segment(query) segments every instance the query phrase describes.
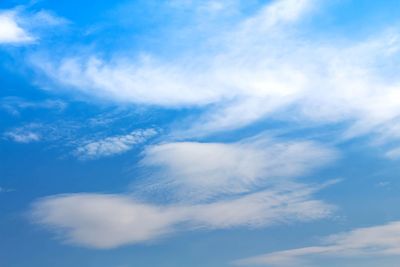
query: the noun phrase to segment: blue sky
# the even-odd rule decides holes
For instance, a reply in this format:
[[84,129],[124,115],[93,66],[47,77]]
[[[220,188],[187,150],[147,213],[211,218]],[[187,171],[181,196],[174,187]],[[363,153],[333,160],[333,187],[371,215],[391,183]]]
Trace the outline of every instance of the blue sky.
[[399,28],[399,1],[323,0],[242,0],[96,1],[0,1],[0,265],[10,267],[84,266],[93,267],[268,266],[273,267],[364,266],[396,267],[400,261],[399,159],[400,155],[400,35]]

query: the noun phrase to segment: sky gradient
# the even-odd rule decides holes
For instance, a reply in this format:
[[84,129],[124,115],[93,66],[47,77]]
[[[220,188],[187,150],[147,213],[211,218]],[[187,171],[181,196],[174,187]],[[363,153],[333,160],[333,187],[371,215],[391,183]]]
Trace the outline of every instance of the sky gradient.
[[398,1],[324,0],[180,0],[64,1],[27,1],[7,0],[0,3],[0,266],[15,267],[155,267],[219,267],[242,266],[291,267],[398,267],[400,260],[400,77],[400,5]]

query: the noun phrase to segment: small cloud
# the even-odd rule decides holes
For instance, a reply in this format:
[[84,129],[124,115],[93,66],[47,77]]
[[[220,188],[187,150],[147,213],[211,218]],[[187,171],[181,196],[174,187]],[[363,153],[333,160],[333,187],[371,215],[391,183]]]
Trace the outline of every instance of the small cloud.
[[0,187],[0,193],[6,193],[16,191],[14,189],[4,188],[5,187]]
[[36,142],[41,140],[41,138],[40,134],[34,132],[28,131],[22,128],[20,128],[13,131],[6,132],[4,135],[6,138],[15,142],[22,143],[27,143]]
[[76,149],[75,148],[74,154],[79,158],[84,160],[110,156],[123,153],[128,151],[133,148],[134,145],[145,142],[149,138],[153,136],[157,133],[155,129],[148,129],[144,130],[136,130],[126,135],[121,135],[109,137],[105,138],[101,140],[94,140],[90,141]]
[[49,99],[41,101],[31,101],[27,100],[17,97],[6,97],[0,100],[0,108],[4,109],[4,110],[13,115],[20,115],[21,111],[29,109],[47,109],[52,110],[63,111],[67,106],[68,105],[64,102],[59,100],[51,100]]
[[381,181],[378,183],[377,184],[378,187],[383,187],[384,188],[389,187],[391,183],[387,181]]
[[390,150],[385,153],[385,157],[389,159],[394,160],[400,159],[400,147],[396,148]]
[[70,22],[66,19],[58,16],[48,11],[42,10],[38,12],[33,14],[30,18],[31,23],[39,27],[58,26],[67,24]]

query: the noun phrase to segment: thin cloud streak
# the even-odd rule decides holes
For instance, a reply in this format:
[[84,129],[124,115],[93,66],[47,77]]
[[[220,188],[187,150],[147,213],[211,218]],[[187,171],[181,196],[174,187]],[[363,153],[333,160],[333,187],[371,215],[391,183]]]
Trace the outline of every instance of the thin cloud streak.
[[310,256],[317,256],[321,258],[352,258],[375,257],[400,256],[400,222],[396,221],[383,225],[357,229],[347,232],[330,236],[324,239],[324,245],[275,252],[236,261],[235,265],[254,266],[301,266],[305,263],[311,264]]

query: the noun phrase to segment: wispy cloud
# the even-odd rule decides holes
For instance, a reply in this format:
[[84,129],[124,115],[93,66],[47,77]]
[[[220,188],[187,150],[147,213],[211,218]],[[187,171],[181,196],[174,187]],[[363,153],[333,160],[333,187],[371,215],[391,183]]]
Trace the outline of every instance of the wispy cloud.
[[348,123],[348,127],[343,136],[349,138],[369,133],[390,133],[389,139],[399,138],[399,89],[400,80],[390,73],[397,73],[400,44],[398,31],[387,29],[370,37],[356,39],[348,36],[331,38],[321,35],[315,36],[308,30],[306,20],[322,5],[322,1],[299,0],[282,0],[268,3],[257,13],[234,22],[229,30],[225,30],[210,44],[204,41],[204,46],[179,53],[171,60],[149,53],[133,57],[115,56],[110,60],[102,59],[96,52],[73,57],[61,56],[57,58],[41,56],[32,57],[33,64],[58,84],[88,95],[94,95],[110,101],[129,102],[175,108],[186,106],[203,107],[204,114],[194,122],[182,125],[182,136],[201,136],[216,131],[236,129],[256,122],[263,118],[277,116],[281,119],[300,121],[304,124],[315,123]]
[[[396,221],[384,225],[357,229],[347,232],[327,237],[323,245],[275,252],[236,261],[236,265],[248,265],[253,266],[257,265],[264,266],[303,266],[306,262],[308,267],[312,262],[309,256],[317,256],[320,258],[344,258],[367,257],[392,256],[400,256],[400,222]],[[311,261],[306,261],[308,259]]]
[[385,154],[386,157],[392,160],[395,160],[400,158],[400,147],[396,147],[398,148],[395,148],[388,150]]
[[0,193],[7,193],[15,191],[15,190],[7,188],[1,187],[0,188]]
[[[247,19],[237,27],[232,35],[219,40],[220,51],[216,57],[205,54],[201,54],[199,62],[192,57],[186,58],[179,57],[172,64],[149,54],[141,55],[134,61],[123,58],[115,58],[110,62],[105,61],[93,55],[78,57],[68,57],[52,60],[41,57],[33,57],[33,63],[56,81],[68,86],[72,86],[87,93],[106,97],[115,100],[172,107],[205,105],[233,98],[278,93],[276,88],[261,88],[264,83],[257,88],[248,84],[238,83],[229,79],[221,71],[234,62],[228,62],[233,56],[240,60],[244,55],[229,55],[233,42],[238,42],[249,37],[252,32],[246,33],[256,25],[268,32],[274,27],[278,27],[282,24],[294,22],[309,8],[310,0],[295,1],[291,0],[284,0],[267,6],[254,18]],[[247,73],[254,70],[250,70],[242,73]],[[199,77],[197,73],[203,73]],[[232,73],[228,73],[232,79]],[[281,94],[286,95],[286,91]],[[239,44],[243,46],[248,44]]]
[[75,149],[74,153],[78,158],[83,159],[93,159],[110,156],[123,153],[130,150],[136,145],[144,142],[153,136],[158,132],[153,129],[147,129],[145,130],[136,130],[126,135],[121,135],[109,137],[101,140],[93,140],[86,143]]
[[64,102],[59,100],[52,100],[36,101],[31,101],[23,99],[16,97],[5,97],[0,100],[0,107],[8,112],[13,115],[20,115],[20,112],[27,109],[52,109],[61,111],[65,109],[67,107],[67,103]]
[[140,164],[147,169],[146,173],[153,186],[178,189],[186,197],[193,199],[212,197],[216,195],[248,192],[258,188],[277,183],[282,183],[286,180],[304,175],[319,167],[323,166],[337,158],[337,152],[333,149],[326,147],[314,142],[298,141],[287,142],[276,140],[264,135],[254,137],[234,143],[211,143],[189,142],[178,142],[155,145],[147,148],[144,153],[144,157]]
[[330,215],[332,211],[332,206],[312,199],[311,194],[317,189],[310,187],[303,187],[297,185],[278,190],[268,190],[231,199],[205,204],[183,204],[159,205],[139,201],[127,195],[81,194],[62,195],[41,199],[34,203],[32,211],[34,221],[56,232],[68,243],[76,244],[94,248],[111,248],[123,245],[139,243],[157,239],[177,231],[199,229],[223,229],[235,227],[260,227],[284,222],[299,221],[306,221],[320,219]]
[[25,127],[20,127],[22,128],[17,128],[13,130],[5,132],[3,135],[5,138],[13,141],[19,143],[28,143],[40,141],[42,139],[41,134],[37,131],[35,131]]

